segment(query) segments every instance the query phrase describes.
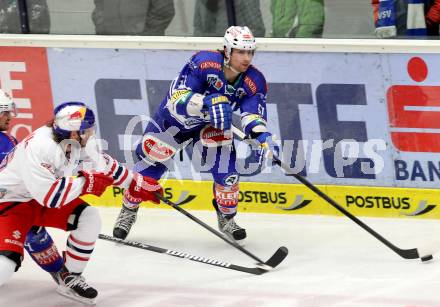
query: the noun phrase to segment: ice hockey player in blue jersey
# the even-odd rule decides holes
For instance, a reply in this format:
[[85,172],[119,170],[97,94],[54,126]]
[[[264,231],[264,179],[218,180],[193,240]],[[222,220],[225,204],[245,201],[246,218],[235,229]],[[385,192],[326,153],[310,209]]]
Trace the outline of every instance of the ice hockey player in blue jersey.
[[[139,160],[133,168],[142,174],[159,179],[169,167],[170,161],[176,152],[192,140],[195,151],[198,143],[201,156],[207,161],[213,161],[211,171],[214,180],[213,195],[213,205],[217,213],[219,230],[234,240],[246,239],[246,231],[235,223],[234,218],[236,214],[239,194],[239,174],[235,168],[236,155],[231,132],[232,112],[240,111],[242,128],[248,137],[255,140],[260,144],[257,159],[261,164],[268,150],[274,150],[276,145],[266,126],[267,117],[266,102],[267,85],[263,74],[251,65],[256,47],[255,39],[248,27],[232,26],[226,30],[224,38],[224,47],[222,51],[201,51],[192,56],[172,83],[168,92],[152,120],[148,123],[142,139],[136,150],[136,154]],[[113,235],[118,238],[125,239],[136,219],[139,203],[133,202],[124,195],[122,208],[114,226]],[[229,160],[226,165],[222,165],[220,155],[229,154]],[[214,157],[209,156],[214,147]]]
[[[44,227],[40,227],[34,226],[28,233],[26,237],[25,248],[31,257],[41,268],[49,273],[58,284],[58,279],[56,273],[60,271],[63,265],[63,259],[60,255],[51,237]],[[17,144],[17,140],[6,132],[8,130],[11,117],[15,116],[15,105],[10,96],[0,89],[0,171],[2,167],[1,163],[7,155]],[[0,189],[0,199],[2,196],[2,192]]]
[[16,139],[5,132],[9,127],[9,123],[12,117],[15,116],[15,105],[10,97],[5,92],[0,89],[0,163],[4,159],[7,154],[14,148],[17,143]]

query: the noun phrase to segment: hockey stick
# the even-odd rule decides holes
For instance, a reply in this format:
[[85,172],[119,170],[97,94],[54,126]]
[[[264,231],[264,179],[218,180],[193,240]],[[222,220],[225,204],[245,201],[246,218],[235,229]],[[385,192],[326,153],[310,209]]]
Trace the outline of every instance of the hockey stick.
[[169,249],[153,246],[138,242],[125,240],[102,234],[98,234],[100,239],[117,243],[141,249],[152,251],[158,253],[166,254],[172,256],[180,258],[185,258],[189,260],[201,263],[219,267],[242,272],[258,275],[264,274],[277,265],[278,260],[273,256],[266,262],[261,264],[262,266],[251,267],[246,267],[233,264],[217,260],[194,255]]
[[[306,179],[300,175],[295,173],[292,173],[289,166],[282,161],[272,152],[272,157],[275,164],[276,164],[290,176],[290,175],[294,177],[308,188],[318,195],[343,214],[365,230],[376,238],[400,256],[406,259],[411,259],[424,258],[425,256],[421,256],[417,248],[407,249],[402,249],[396,246],[363,222],[357,218],[348,211],[327,195]],[[240,139],[245,140],[246,138],[245,134],[241,130],[234,126],[232,126],[233,133],[237,135]]]
[[244,248],[234,241],[229,240],[217,231],[210,226],[205,223],[182,208],[178,205],[158,193],[155,193],[155,196],[168,205],[172,207],[206,229],[232,246],[244,253],[258,262],[258,264],[268,265],[272,268],[276,267],[279,264],[284,260],[288,253],[288,249],[283,246],[277,249],[277,250],[267,262],[265,262]]

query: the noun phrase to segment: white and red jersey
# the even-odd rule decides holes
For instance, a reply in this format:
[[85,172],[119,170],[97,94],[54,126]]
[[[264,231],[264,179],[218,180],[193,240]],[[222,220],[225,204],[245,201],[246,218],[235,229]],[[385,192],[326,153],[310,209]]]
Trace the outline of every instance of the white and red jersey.
[[[61,145],[54,141],[51,127],[41,127],[17,145],[13,151],[0,163],[0,202],[24,202],[34,199],[43,206],[51,208],[58,208],[72,201],[80,196],[85,182],[84,177],[76,177],[78,167],[72,167],[72,161],[68,161]],[[100,171],[114,178],[114,184],[127,189],[132,179],[132,173],[113,158],[105,154],[99,153],[103,161]],[[97,164],[89,161],[78,166],[88,171],[94,171]]]

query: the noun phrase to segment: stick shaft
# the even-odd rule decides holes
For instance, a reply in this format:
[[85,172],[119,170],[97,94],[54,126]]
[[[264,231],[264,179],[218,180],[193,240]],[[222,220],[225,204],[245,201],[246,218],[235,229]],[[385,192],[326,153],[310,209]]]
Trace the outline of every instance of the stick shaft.
[[158,193],[155,193],[156,197],[157,197],[163,202],[170,206],[181,213],[195,222],[209,231],[229,244],[260,263],[265,263],[261,259],[250,252],[235,242],[227,239],[227,238],[217,231],[210,226],[205,223],[182,208],[173,202]]
[[[366,224],[357,218],[322,191],[306,179],[300,175],[292,172],[289,166],[282,161],[274,154],[272,156],[274,162],[283,170],[288,174],[293,176],[300,182],[335,208],[369,233],[400,256],[406,259],[415,259],[420,257],[419,253],[417,248],[409,249],[402,249],[396,246],[386,239],[381,235]],[[233,133],[237,135],[240,139],[245,140],[246,136],[243,132],[234,126],[232,126]]]

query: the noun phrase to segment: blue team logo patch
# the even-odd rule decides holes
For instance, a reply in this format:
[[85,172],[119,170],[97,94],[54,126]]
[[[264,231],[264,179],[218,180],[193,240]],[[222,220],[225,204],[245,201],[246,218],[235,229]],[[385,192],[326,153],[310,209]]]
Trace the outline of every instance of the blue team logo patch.
[[240,99],[242,99],[246,94],[245,90],[243,90],[245,89],[241,87],[237,89],[235,95]]
[[223,185],[226,186],[232,186],[238,183],[239,178],[239,174],[237,173],[233,173],[223,179]]
[[5,188],[0,188],[0,199],[1,199],[6,195],[7,191]]
[[224,83],[223,82],[219,77],[218,75],[214,74],[208,74],[207,76],[207,80],[208,84],[214,87],[215,89],[219,91],[223,86]]
[[236,90],[234,87],[234,86],[228,84],[225,88],[225,93],[226,95],[233,96]]

